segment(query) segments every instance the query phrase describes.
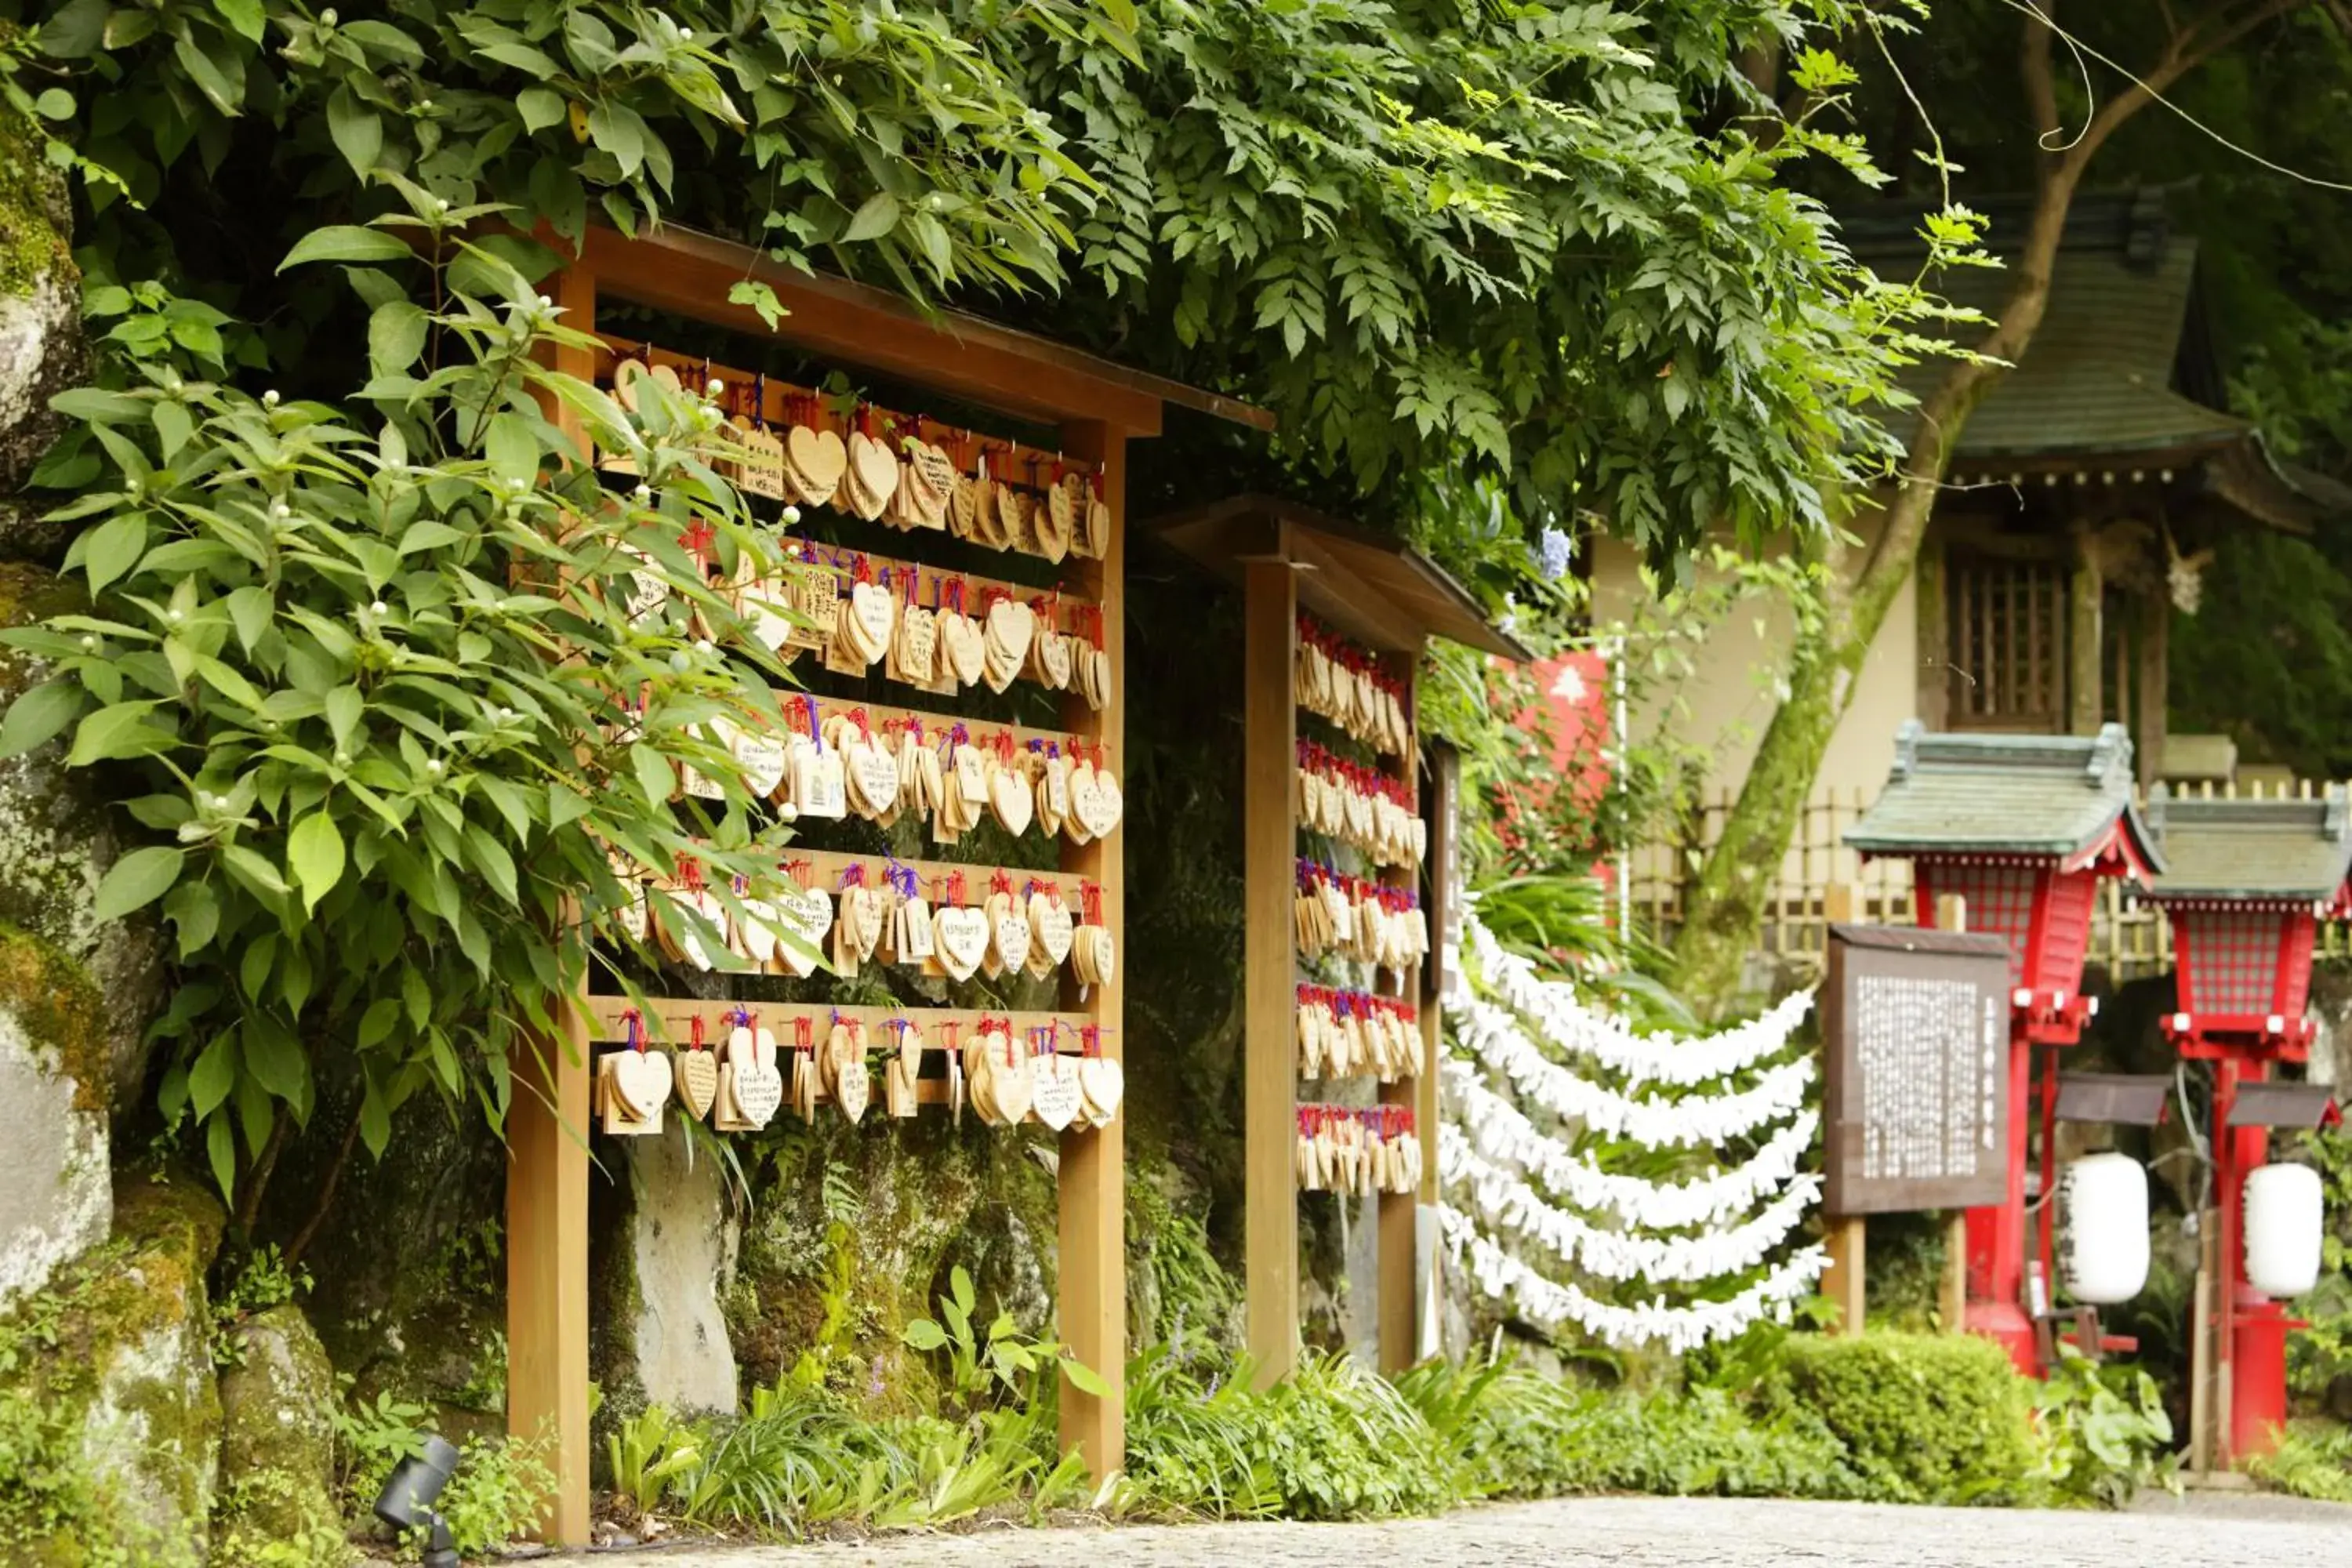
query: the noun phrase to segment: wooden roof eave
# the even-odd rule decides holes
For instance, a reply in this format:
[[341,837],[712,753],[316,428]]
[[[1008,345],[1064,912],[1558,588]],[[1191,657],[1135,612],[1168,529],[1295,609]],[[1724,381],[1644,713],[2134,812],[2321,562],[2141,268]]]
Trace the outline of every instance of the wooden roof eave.
[[[778,263],[763,250],[671,224],[632,237],[592,224],[572,254],[596,279],[600,292],[759,337],[780,336],[826,358],[919,384],[982,406],[1044,422],[1101,422],[1135,437],[1159,434],[1163,404],[1174,404],[1263,431],[1274,428],[1274,415],[1251,405],[1099,358],[1072,347],[958,310],[921,308],[897,293],[839,278],[805,272]],[[791,315],[772,331],[751,306],[729,300],[731,287],[745,280],[765,283]]]
[[1278,496],[1244,493],[1146,521],[1139,528],[1230,581],[1248,561],[1280,560],[1297,567],[1299,606],[1351,639],[1381,652],[1416,654],[1426,637],[1438,637],[1516,662],[1532,661],[1533,650],[1488,621],[1476,600],[1460,583],[1411,546]]

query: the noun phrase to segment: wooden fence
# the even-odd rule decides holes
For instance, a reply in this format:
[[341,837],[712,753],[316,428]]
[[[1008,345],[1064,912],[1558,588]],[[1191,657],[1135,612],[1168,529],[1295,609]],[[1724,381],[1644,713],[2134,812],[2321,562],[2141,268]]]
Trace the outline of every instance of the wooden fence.
[[[1824,949],[1826,891],[1833,883],[1853,882],[1862,891],[1862,918],[1879,924],[1916,922],[1909,864],[1899,860],[1868,861],[1843,847],[1843,837],[1874,797],[1860,787],[1819,789],[1807,805],[1766,906],[1759,949],[1771,959],[1819,962]],[[1733,799],[1729,790],[1717,790],[1684,819],[1671,840],[1643,845],[1631,858],[1633,908],[1654,937],[1667,941],[1680,923],[1685,887],[1719,837]],[[2104,966],[2116,983],[2169,971],[2172,966],[2169,926],[2155,909],[2132,900],[2119,881],[2109,879],[2101,885],[2087,963]],[[2273,783],[2175,784],[2175,797],[2311,798],[2322,786],[2310,779]],[[2336,958],[2352,952],[2352,936],[2342,922],[2320,926],[2318,954]]]

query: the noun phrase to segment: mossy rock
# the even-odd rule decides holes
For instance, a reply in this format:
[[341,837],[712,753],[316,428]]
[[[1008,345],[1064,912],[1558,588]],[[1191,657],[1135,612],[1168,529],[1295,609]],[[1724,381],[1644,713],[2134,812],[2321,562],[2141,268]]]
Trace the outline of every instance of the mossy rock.
[[228,1362],[218,1381],[224,1426],[220,1471],[227,1484],[215,1523],[215,1561],[223,1560],[232,1540],[246,1561],[275,1563],[258,1551],[260,1543],[301,1542],[322,1531],[340,1539],[334,1499],[333,1371],[319,1338],[299,1308],[288,1302],[257,1314],[228,1332]]
[[[89,775],[64,769],[62,738],[26,753],[0,761],[0,919],[43,939],[79,964],[107,1003],[100,1016],[104,1070],[82,1077],[93,1092],[102,1094],[119,1118],[142,1108],[149,1025],[163,1003],[166,960],[161,931],[152,913],[101,922],[94,910],[96,889],[123,847],[112,810],[91,790]],[[79,590],[41,566],[0,559],[0,627],[20,626],[84,607]],[[47,675],[45,665],[26,655],[0,649],[0,710]]]
[[[62,428],[62,420],[47,407],[51,396],[88,381],[91,360],[80,320],[80,277],[70,254],[71,211],[62,174],[46,158],[40,132],[23,116],[0,104],[0,495],[13,495]],[[53,558],[65,548],[69,529],[44,521],[34,506],[14,503],[0,507],[0,554]]]
[[0,1562],[50,1564],[194,1564],[205,1561],[221,1446],[222,1418],[211,1352],[211,1319],[205,1280],[225,1222],[218,1202],[191,1180],[144,1174],[121,1183],[115,1194],[115,1236],[0,1320],[0,1447],[9,1462],[0,1464]]
[[0,1145],[9,1149],[9,1180],[0,1185],[0,1304],[43,1286],[62,1265],[106,1240],[113,1198],[107,1119],[109,1071],[101,998],[79,965],[48,942],[0,922]]

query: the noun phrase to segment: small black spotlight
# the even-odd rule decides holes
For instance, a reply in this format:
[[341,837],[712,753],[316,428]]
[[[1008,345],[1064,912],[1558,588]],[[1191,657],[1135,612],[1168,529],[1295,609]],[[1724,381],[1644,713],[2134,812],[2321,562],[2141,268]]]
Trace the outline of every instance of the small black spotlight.
[[462,1458],[457,1447],[437,1436],[427,1436],[420,1453],[404,1461],[388,1479],[374,1506],[374,1515],[398,1531],[421,1530],[425,1534],[423,1568],[462,1568],[446,1521],[431,1508],[454,1475]]

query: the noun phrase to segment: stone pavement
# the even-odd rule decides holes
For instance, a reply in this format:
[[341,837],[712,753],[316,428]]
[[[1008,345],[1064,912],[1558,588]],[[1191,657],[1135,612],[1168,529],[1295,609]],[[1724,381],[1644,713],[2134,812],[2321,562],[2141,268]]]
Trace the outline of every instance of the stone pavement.
[[967,1535],[901,1535],[858,1544],[659,1551],[639,1560],[662,1568],[1360,1568],[1396,1563],[1430,1568],[1759,1568],[1788,1563],[1838,1568],[2344,1568],[2352,1563],[2352,1509],[2241,1496],[2195,1497],[2178,1502],[2159,1495],[2124,1513],[1899,1508],[1874,1505],[1708,1499],[1580,1499],[1464,1510],[1444,1518],[1353,1525],[1255,1524],[991,1531]]

